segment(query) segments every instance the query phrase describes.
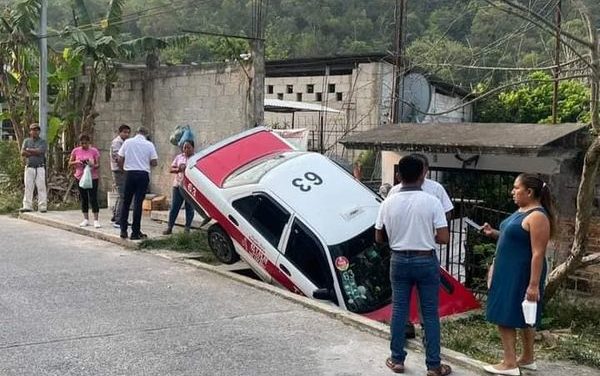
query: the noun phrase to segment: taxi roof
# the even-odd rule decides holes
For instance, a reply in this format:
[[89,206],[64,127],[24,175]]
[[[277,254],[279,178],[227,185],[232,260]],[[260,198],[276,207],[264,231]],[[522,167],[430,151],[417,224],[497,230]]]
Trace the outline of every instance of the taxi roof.
[[361,233],[374,224],[380,204],[379,197],[342,168],[326,157],[320,154],[311,152],[293,152],[294,156],[279,164],[263,175],[258,184],[276,196],[304,222],[319,234],[328,245],[334,245],[345,241]]

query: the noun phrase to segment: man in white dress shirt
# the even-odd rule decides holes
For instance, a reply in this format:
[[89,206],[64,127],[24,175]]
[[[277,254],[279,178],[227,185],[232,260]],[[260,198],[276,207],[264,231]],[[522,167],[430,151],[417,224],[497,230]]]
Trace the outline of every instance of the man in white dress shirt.
[[148,237],[141,232],[141,219],[143,202],[149,183],[149,178],[151,167],[157,166],[157,161],[158,157],[154,144],[147,140],[148,130],[140,126],[135,137],[125,140],[118,152],[119,160],[119,164],[125,172],[124,200],[121,208],[120,223],[120,238],[127,238],[128,221],[129,209],[133,200],[134,207],[133,208],[132,230],[130,239],[137,240]]
[[[441,184],[436,181],[426,178],[424,179],[421,189],[425,192],[431,194],[439,199],[446,214],[447,219],[451,218],[450,217],[450,213],[454,207],[450,198],[447,193],[445,189]],[[422,154],[414,153],[410,155],[417,158],[423,162],[424,166],[424,171],[423,173],[425,178],[429,170],[429,162],[426,156]],[[403,183],[399,183],[392,188],[387,195],[387,198],[394,194],[400,192]]]

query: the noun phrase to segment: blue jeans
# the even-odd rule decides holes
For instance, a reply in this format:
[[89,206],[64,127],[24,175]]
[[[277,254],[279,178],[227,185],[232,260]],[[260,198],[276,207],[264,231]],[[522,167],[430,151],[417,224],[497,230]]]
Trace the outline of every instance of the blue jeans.
[[172,229],[174,225],[180,209],[185,200],[185,226],[185,227],[190,229],[194,216],[194,209],[192,205],[184,199],[184,198],[179,189],[179,187],[173,187],[172,194],[172,199],[168,222],[168,228]]
[[406,340],[405,335],[405,327],[408,321],[410,299],[413,286],[417,288],[425,335],[426,364],[428,369],[437,368],[441,365],[440,352],[440,339],[439,300],[440,277],[439,262],[434,252],[429,256],[417,255],[407,255],[393,251],[390,266],[390,276],[392,287],[392,310],[391,333],[391,357],[394,362],[403,363],[407,354],[404,348]]

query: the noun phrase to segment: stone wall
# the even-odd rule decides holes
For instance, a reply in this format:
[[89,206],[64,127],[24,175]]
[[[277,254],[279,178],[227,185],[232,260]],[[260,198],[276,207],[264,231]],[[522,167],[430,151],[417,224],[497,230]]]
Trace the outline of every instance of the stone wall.
[[109,164],[109,148],[111,140],[116,136],[118,127],[124,123],[130,125],[133,131],[141,125],[149,128],[159,156],[158,166],[153,169],[151,176],[151,192],[170,196],[172,176],[169,172],[169,167],[175,155],[179,152],[178,148],[169,143],[169,136],[177,125],[189,125],[194,132],[197,150],[243,130],[251,123],[251,109],[248,98],[249,82],[245,73],[239,66],[213,65],[192,67],[188,66],[166,67],[151,71],[138,67],[119,69],[119,81],[114,86],[111,100],[106,102],[100,96],[97,103],[97,109],[99,116],[96,120],[96,130],[94,142],[101,152],[101,197],[106,197],[105,192],[111,189],[111,180]]

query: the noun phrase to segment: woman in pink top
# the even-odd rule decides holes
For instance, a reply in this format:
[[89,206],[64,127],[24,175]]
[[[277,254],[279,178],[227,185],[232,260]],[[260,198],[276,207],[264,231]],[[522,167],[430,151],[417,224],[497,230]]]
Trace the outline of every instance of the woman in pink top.
[[170,168],[170,173],[175,174],[173,182],[172,196],[167,229],[162,233],[165,235],[170,235],[182,205],[185,201],[185,232],[189,232],[194,216],[194,209],[192,205],[185,200],[179,189],[179,187],[183,179],[183,172],[186,166],[188,158],[194,154],[194,143],[191,139],[184,142],[182,149],[182,153],[176,156]]
[[81,203],[81,207],[84,219],[80,224],[81,228],[89,225],[89,218],[88,211],[91,203],[94,220],[94,228],[100,228],[101,226],[98,220],[99,208],[97,196],[99,174],[98,173],[100,154],[98,150],[90,145],[90,137],[86,134],[81,134],[79,138],[80,146],[73,149],[70,156],[69,165],[74,167],[74,175],[77,181],[81,179],[86,165],[90,165],[92,172],[92,180],[93,184],[92,188],[88,189],[79,188]]

